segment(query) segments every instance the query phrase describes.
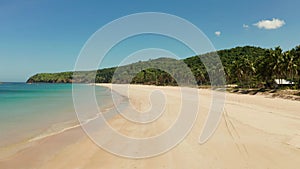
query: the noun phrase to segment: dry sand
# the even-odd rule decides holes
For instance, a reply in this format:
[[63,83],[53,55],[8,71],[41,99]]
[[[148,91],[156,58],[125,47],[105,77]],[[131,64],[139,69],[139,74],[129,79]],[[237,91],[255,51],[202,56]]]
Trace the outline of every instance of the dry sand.
[[[261,95],[241,95],[226,93],[226,102],[224,112],[218,128],[212,137],[205,144],[199,145],[198,140],[210,106],[211,100],[211,90],[205,89],[199,89],[199,93],[202,99],[199,109],[199,114],[194,127],[186,139],[173,149],[168,152],[156,157],[138,160],[123,158],[113,155],[101,149],[92,142],[84,133],[80,127],[72,129],[60,134],[37,141],[27,148],[9,157],[0,157],[0,169],[7,169],[31,168],[46,169],[91,169],[95,168],[112,169],[132,169],[136,168],[155,169],[160,168],[181,169],[185,168],[192,169],[268,169],[299,169],[300,163],[300,102],[275,98],[267,98]],[[156,135],[167,129],[176,119],[179,113],[180,103],[179,87],[158,87],[152,86],[130,85],[129,95],[130,103],[136,110],[141,111],[148,110],[151,106],[149,98],[152,91],[156,90],[160,90],[165,94],[166,102],[164,113],[158,120],[150,124],[141,126],[125,120],[120,116],[116,116],[109,121],[110,125],[119,132],[132,137],[147,137]],[[117,86],[112,89],[123,95],[127,92],[122,85]],[[194,100],[190,100],[188,106],[192,107],[198,104]],[[157,100],[162,99],[161,95],[152,95],[152,99]],[[101,86],[111,87],[108,83]]]

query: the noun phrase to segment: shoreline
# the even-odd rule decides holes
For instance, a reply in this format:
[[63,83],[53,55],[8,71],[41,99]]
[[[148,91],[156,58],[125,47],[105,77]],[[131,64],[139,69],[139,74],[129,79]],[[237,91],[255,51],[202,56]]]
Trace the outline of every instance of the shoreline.
[[[41,168],[45,169],[60,168],[135,168],[143,168],[147,169],[158,168],[209,168],[213,169],[218,168],[231,168],[235,169],[246,168],[286,168],[297,169],[300,164],[299,160],[297,160],[300,155],[300,132],[299,134],[300,123],[299,102],[278,98],[267,98],[262,95],[241,95],[225,92],[226,96],[225,110],[220,123],[214,135],[203,145],[198,144],[198,139],[209,109],[211,96],[211,90],[207,89],[198,89],[199,93],[202,98],[198,117],[195,124],[187,138],[172,150],[162,155],[147,159],[135,160],[117,157],[103,150],[93,143],[86,135],[80,127],[73,128],[64,132],[36,141],[29,147],[8,158],[0,159],[0,168]],[[129,85],[130,91],[129,97],[130,105],[134,106],[138,110],[147,110],[149,107],[149,97],[153,91],[162,91],[167,99],[165,111],[162,117],[156,122],[149,126],[137,126],[125,120],[120,116],[116,116],[109,121],[109,124],[119,132],[132,137],[149,137],[160,133],[168,128],[177,117],[176,111],[179,105],[178,91],[179,93],[179,87],[134,85]],[[124,95],[126,86],[121,85],[117,87],[113,91]],[[191,107],[195,105],[195,101],[192,100],[187,103]],[[161,95],[152,95],[153,99],[160,99]],[[110,84],[96,84],[108,88]],[[35,158],[38,154],[38,160]],[[234,159],[235,163],[231,163]]]
[[[52,127],[45,131],[35,136],[24,140],[20,142],[18,142],[0,147],[0,161],[1,163],[1,159],[13,156],[38,143],[48,139],[49,138],[54,137],[70,130],[81,128],[81,125],[84,125],[91,121],[92,121],[99,117],[100,116],[97,116],[92,118],[85,120],[87,121],[81,124],[80,125],[78,121],[76,121],[78,124],[71,125],[60,129],[55,131],[48,132],[49,129],[52,130]],[[53,125],[59,125],[65,123],[63,122],[64,123],[59,123]],[[107,112],[109,111],[108,109]]]

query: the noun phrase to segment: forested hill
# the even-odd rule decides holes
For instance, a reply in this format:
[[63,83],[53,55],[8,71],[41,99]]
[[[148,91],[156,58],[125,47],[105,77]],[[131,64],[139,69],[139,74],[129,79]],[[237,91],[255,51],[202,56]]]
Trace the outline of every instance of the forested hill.
[[[213,65],[208,65],[207,70],[199,58],[199,57],[212,60],[217,59],[216,53],[209,53],[198,56],[191,57],[181,60],[176,60],[168,58],[161,58],[147,61],[143,61],[116,68],[116,67],[97,70],[96,73],[93,71],[85,71],[73,73],[74,72],[50,73],[40,73],[28,78],[27,83],[36,83],[40,82],[49,83],[72,83],[70,82],[87,83],[95,82],[98,83],[126,83],[143,84],[166,85],[177,85],[176,78],[182,78],[180,79],[189,83],[189,71],[193,72],[193,77],[196,81],[198,85],[206,85],[210,83],[208,72],[220,71],[218,66]],[[274,79],[286,79],[296,83],[295,87],[299,88],[300,78],[300,45],[288,51],[284,51],[279,47],[272,49],[264,49],[259,47],[245,46],[218,51],[217,53],[220,58],[224,68],[227,84],[236,84],[242,87],[274,87]],[[185,68],[187,64],[188,69]],[[147,70],[143,68],[148,67]]]

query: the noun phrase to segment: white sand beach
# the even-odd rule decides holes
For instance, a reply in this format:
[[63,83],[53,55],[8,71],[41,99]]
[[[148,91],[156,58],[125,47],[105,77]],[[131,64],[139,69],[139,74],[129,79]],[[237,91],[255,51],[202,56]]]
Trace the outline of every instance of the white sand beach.
[[[188,136],[179,144],[171,150],[161,155],[155,157],[143,159],[129,159],[116,156],[103,150],[90,140],[80,127],[73,128],[62,133],[39,140],[35,141],[29,146],[21,151],[9,156],[0,156],[0,169],[17,169],[22,168],[31,169],[35,168],[42,169],[97,169],[101,168],[106,169],[164,169],[183,169],[183,168],[194,169],[298,169],[300,165],[300,102],[278,98],[268,98],[262,95],[242,95],[227,93],[223,115],[219,125],[213,136],[204,144],[198,144],[199,137],[210,107],[211,101],[211,90],[207,89],[198,89],[201,100],[199,108],[199,113],[194,126]],[[144,111],[151,108],[150,96],[155,100],[162,99],[161,95],[150,95],[154,91],[161,91],[164,95],[166,102],[165,108],[163,114],[155,122],[141,126],[130,122],[119,115],[116,116],[109,121],[110,125],[119,132],[127,136],[139,138],[150,137],[158,134],[169,128],[179,115],[180,103],[180,87],[166,87],[139,85],[130,85],[129,90],[129,99],[132,106],[139,111]],[[122,95],[126,95],[127,91],[124,84],[112,87],[114,91]],[[197,105],[196,100],[188,100],[188,106],[191,107]],[[99,85],[111,88],[111,84],[99,84]],[[0,150],[2,154],[10,149],[5,150]]]

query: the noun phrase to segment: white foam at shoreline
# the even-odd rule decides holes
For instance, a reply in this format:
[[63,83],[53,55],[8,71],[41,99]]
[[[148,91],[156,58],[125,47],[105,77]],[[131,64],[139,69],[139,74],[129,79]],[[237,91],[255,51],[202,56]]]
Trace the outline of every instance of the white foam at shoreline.
[[[76,124],[76,125],[64,128],[63,128],[60,130],[52,132],[48,132],[48,131],[53,129],[53,126],[45,132],[44,133],[37,136],[33,138],[28,140],[28,142],[32,142],[36,141],[52,136],[57,135],[69,130],[79,127],[81,127],[81,125],[84,125],[100,117],[100,113],[97,113],[99,114],[95,114],[97,115],[93,117],[84,121],[80,124]],[[105,109],[102,113],[106,113],[113,109],[112,107],[110,108]],[[68,122],[71,123],[75,123],[73,122]]]
[[73,129],[77,127],[78,127],[82,126],[80,124],[66,128],[63,129],[59,131],[47,134],[43,134],[35,137],[29,140],[29,142],[32,142],[40,140],[48,137],[62,133],[69,130]]

